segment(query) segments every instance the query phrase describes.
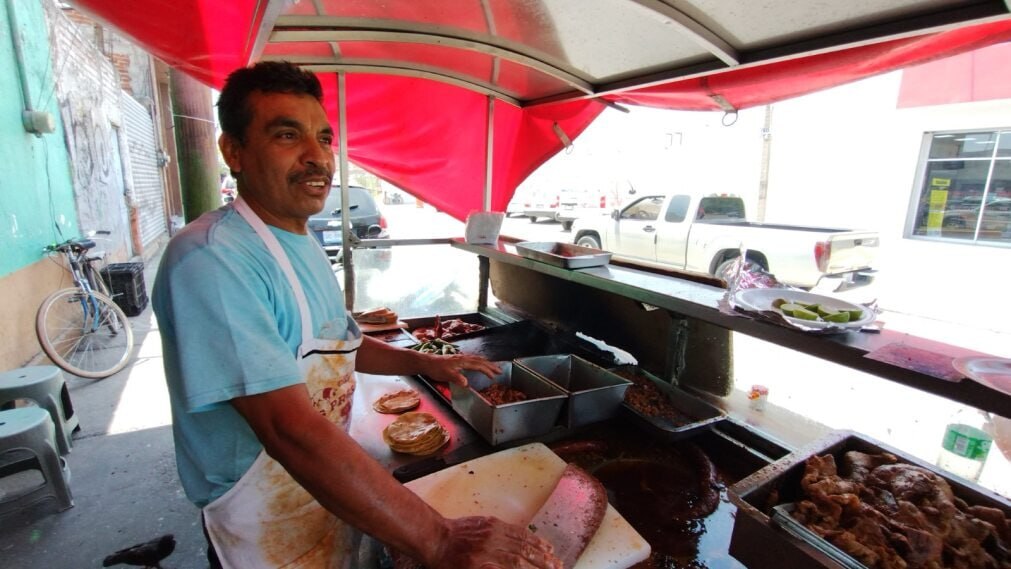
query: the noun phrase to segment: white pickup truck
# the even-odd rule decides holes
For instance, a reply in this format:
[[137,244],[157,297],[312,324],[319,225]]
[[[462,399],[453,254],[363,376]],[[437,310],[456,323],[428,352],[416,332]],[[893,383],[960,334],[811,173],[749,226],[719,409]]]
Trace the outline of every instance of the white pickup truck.
[[734,196],[674,194],[645,196],[608,215],[580,217],[574,220],[572,230],[576,244],[610,251],[617,258],[663,268],[673,268],[714,275],[722,275],[725,268],[738,256],[742,244],[747,250],[747,258],[759,264],[781,282],[806,289],[841,290],[869,283],[872,279],[872,264],[880,241],[876,232],[746,222],[743,199]]

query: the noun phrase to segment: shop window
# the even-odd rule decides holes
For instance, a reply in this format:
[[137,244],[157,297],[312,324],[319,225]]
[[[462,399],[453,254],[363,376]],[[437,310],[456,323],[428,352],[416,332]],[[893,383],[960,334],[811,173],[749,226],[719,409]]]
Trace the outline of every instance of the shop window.
[[939,133],[930,136],[928,157],[922,167],[922,180],[917,201],[912,235],[918,237],[965,241],[974,243],[1011,245],[1011,130]]

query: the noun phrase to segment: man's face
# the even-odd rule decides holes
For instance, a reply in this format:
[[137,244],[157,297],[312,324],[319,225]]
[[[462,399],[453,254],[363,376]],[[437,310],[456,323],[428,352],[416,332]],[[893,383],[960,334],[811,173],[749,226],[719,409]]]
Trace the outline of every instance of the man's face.
[[304,233],[307,220],[310,216],[321,211],[329,191],[333,174],[333,133],[323,108],[315,98],[305,95],[255,92],[246,101],[253,117],[245,132],[246,140],[244,144],[224,133],[219,140],[219,146],[229,168],[237,174],[239,194],[266,223],[295,233]]

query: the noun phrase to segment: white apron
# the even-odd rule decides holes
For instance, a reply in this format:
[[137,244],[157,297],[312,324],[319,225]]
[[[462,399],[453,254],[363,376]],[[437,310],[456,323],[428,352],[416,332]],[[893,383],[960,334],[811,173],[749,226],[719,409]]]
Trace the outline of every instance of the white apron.
[[[230,490],[202,510],[208,534],[224,569],[296,569],[345,569],[350,567],[357,539],[356,531],[326,510],[279,465],[262,450],[252,466]],[[324,340],[313,337],[311,316],[304,292],[281,245],[254,211],[239,197],[234,203],[235,209],[257,232],[283,270],[297,298],[302,323],[301,344],[298,350],[297,360],[314,406],[323,415],[346,430],[349,425],[355,383],[354,370],[356,352],[361,343],[361,331],[352,318],[348,316],[348,340]]]

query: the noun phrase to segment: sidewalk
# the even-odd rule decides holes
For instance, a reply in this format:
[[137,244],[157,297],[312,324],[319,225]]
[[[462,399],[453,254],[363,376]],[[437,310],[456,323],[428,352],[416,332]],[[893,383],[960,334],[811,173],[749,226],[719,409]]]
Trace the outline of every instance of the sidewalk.
[[[81,425],[67,459],[71,474],[70,484],[76,506],[59,514],[47,503],[26,512],[0,518],[0,566],[8,569],[101,567],[103,559],[114,551],[170,533],[176,535],[176,550],[163,562],[163,569],[206,569],[205,542],[199,520],[199,510],[186,499],[177,477],[168,398],[163,372],[160,339],[150,304],[141,314],[130,319],[136,338],[136,359],[122,372],[102,380],[86,380],[67,375],[70,395]],[[145,264],[145,282],[149,295],[160,258],[160,252]]]

